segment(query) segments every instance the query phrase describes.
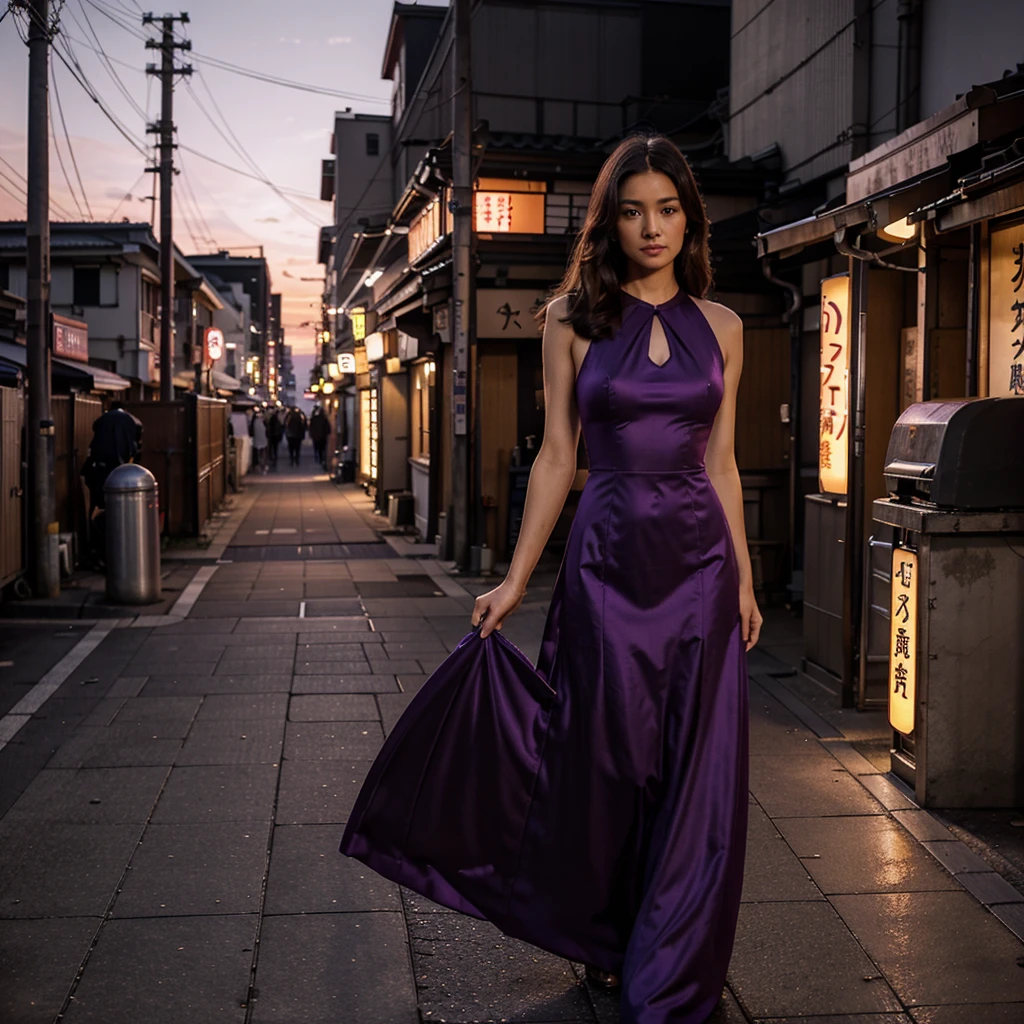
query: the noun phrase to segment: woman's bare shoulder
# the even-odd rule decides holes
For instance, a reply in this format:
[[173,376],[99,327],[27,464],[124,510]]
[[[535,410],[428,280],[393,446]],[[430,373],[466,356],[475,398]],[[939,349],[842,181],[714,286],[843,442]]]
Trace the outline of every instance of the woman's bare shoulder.
[[694,301],[714,330],[717,336],[722,340],[742,330],[742,321],[740,316],[726,306],[710,300],[694,297]]

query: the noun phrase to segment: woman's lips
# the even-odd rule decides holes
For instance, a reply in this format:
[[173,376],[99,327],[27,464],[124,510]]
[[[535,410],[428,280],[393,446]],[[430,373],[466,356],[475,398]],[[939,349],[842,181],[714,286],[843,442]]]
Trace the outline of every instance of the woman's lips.
[[665,246],[657,245],[645,246],[640,250],[651,255],[656,255],[665,249]]

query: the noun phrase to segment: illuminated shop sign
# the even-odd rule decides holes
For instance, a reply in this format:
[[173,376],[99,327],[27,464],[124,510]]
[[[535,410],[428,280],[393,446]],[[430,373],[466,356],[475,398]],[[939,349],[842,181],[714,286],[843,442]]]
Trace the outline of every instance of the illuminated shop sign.
[[914,729],[916,695],[917,613],[918,563],[916,552],[894,546],[892,560],[889,667],[888,716],[893,729],[908,736]]
[[848,478],[847,452],[849,421],[849,280],[847,273],[823,279],[821,286],[820,345],[819,458],[819,486],[823,493],[847,494]]
[[992,231],[990,238],[989,347],[988,374],[989,396],[1024,396],[1024,222],[1016,225]]
[[88,325],[84,322],[75,321],[53,313],[52,347],[54,355],[66,359],[88,363]]

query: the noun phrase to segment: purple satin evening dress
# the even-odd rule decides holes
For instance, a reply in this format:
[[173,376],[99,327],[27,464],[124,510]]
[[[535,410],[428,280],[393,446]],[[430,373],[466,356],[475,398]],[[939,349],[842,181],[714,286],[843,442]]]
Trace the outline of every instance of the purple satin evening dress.
[[[623,975],[622,1024],[702,1024],[719,1002],[730,958],[741,892],[747,818],[747,675],[739,618],[737,566],[727,520],[704,468],[704,452],[723,393],[723,358],[714,333],[693,299],[682,291],[658,307],[623,293],[623,322],[611,338],[591,342],[577,377],[576,393],[590,467],[552,595],[537,667],[497,631],[483,640],[471,631],[424,685],[387,739],[363,786],[342,839],[342,852],[441,904],[492,921],[504,932],[562,956]],[[659,367],[648,356],[654,315],[663,325],[671,356]]]

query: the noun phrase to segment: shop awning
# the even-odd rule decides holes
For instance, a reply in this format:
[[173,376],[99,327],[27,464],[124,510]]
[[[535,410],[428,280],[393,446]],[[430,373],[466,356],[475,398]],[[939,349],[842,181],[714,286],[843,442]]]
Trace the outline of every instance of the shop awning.
[[[52,357],[51,362],[51,374],[54,379],[62,380],[70,386],[85,390],[120,391],[130,388],[131,382],[112,372],[79,362]],[[23,346],[9,342],[0,342],[0,358],[6,363],[25,371],[27,365],[27,349]]]
[[909,216],[911,222],[931,220],[938,232],[947,232],[992,218],[1024,211],[1024,157],[1020,157],[995,168],[983,168],[961,178],[953,192],[912,212]]

